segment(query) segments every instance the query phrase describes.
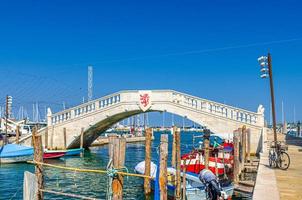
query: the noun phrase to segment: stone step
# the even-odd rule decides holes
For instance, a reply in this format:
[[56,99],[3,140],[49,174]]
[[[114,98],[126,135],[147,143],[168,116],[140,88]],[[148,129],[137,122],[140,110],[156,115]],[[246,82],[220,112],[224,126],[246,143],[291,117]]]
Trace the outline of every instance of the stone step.
[[253,187],[241,185],[242,184],[235,184],[234,187],[235,191],[237,191],[247,193],[253,193]]
[[239,184],[245,186],[254,187],[255,183],[255,181],[247,180],[249,181],[239,181]]

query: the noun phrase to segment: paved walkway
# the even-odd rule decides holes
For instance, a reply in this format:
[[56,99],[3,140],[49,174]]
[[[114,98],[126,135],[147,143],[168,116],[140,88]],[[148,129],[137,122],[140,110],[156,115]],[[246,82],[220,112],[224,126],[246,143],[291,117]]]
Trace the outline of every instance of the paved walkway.
[[[286,200],[298,200],[302,199],[302,138],[298,138],[287,136],[286,139],[284,135],[278,134],[278,141],[286,141],[289,147],[288,152],[292,161],[288,170],[272,169],[268,168],[268,152],[262,153],[261,157],[257,176],[256,185],[254,191],[253,199],[258,200],[273,200],[277,199]],[[272,135],[268,135],[268,140],[272,142]]]
[[261,154],[259,166],[257,175],[256,184],[254,189],[253,198],[255,200],[279,200],[279,194],[277,186],[277,183],[275,175],[275,171],[268,166],[268,152],[264,152],[266,153]]
[[277,181],[277,184],[280,195],[280,199],[283,200],[298,200],[302,199],[302,138],[296,138],[287,136],[286,141],[289,147],[288,152],[290,156],[291,162],[289,169],[285,171],[278,169],[275,170],[276,177]]

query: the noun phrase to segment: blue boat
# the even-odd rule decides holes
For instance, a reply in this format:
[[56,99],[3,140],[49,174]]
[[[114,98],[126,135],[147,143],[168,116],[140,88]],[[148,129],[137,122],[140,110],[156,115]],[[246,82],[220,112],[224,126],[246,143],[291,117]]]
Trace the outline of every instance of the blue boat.
[[67,149],[65,155],[66,156],[73,156],[80,155],[83,151],[84,153],[84,148],[77,148],[75,149]]
[[[206,191],[206,187],[205,186],[198,177],[198,174],[190,173],[191,172],[186,172],[186,199],[189,200],[206,200],[207,198]],[[168,196],[172,198],[173,200],[174,196],[176,187],[175,186],[175,176],[176,172],[175,168],[168,167],[167,170],[167,180],[168,178],[167,188]],[[228,184],[224,185],[223,184],[222,188],[225,194],[226,195],[224,199],[227,199],[233,195],[234,189],[234,185],[231,183]],[[151,187],[154,191],[154,189],[156,185],[154,180],[156,175],[157,170],[157,166],[152,162],[151,163],[151,171],[150,175],[154,178],[151,181]],[[145,168],[145,161],[142,161],[135,166],[135,172],[139,174],[144,174]],[[183,176],[183,174],[181,171],[181,176]]]
[[33,157],[34,151],[32,147],[29,147],[16,144],[7,144],[1,147],[0,148],[0,163],[8,163],[25,162],[31,160],[33,160]]

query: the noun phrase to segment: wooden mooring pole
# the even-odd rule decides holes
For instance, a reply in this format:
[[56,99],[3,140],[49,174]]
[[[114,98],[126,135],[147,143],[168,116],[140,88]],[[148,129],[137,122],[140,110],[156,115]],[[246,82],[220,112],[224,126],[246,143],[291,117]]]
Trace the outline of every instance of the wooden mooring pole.
[[247,134],[247,130],[245,126],[243,126],[242,133],[242,157],[243,155],[242,159],[243,167],[244,169],[244,164],[246,161],[246,142]]
[[203,135],[204,141],[204,148],[205,154],[204,152],[205,162],[205,169],[208,169],[209,167],[209,152],[210,140],[209,142],[210,134],[210,130],[206,129],[204,131],[204,137]]
[[64,126],[63,130],[64,144],[64,149],[68,148],[67,147],[67,142],[66,133],[66,129]]
[[48,127],[46,127],[45,132],[45,138],[44,136],[45,141],[43,142],[45,142],[44,147],[46,150],[48,147]]
[[176,166],[176,142],[175,135],[176,137],[175,133],[177,128],[175,127],[177,126],[173,126],[173,131],[172,129],[173,133],[172,132],[173,136],[172,149],[172,155],[171,166],[175,168]]
[[[43,162],[43,152],[42,143],[42,139],[41,135],[37,135],[37,131],[36,128],[34,128],[33,133],[34,155],[34,161],[39,162]],[[44,199],[43,194],[43,192],[39,190],[44,188],[43,174],[43,170],[42,165],[37,164],[35,168],[35,173],[37,180],[38,186],[38,190],[36,196],[36,200],[42,200]]]
[[[81,128],[80,142],[80,148],[82,149],[83,148],[84,138],[84,128]],[[80,156],[81,157],[83,157],[83,151],[81,151]]]
[[178,127],[174,133],[175,135],[176,157],[176,183],[175,198],[176,200],[180,200],[181,198],[181,148],[180,143],[181,145],[180,136],[180,130]]
[[167,134],[163,134],[161,135],[160,152],[160,167],[159,178],[160,196],[160,200],[167,200],[167,168],[168,150],[168,136]]
[[[152,132],[152,128],[147,128],[145,134],[145,140],[146,138],[145,145],[145,174],[146,176],[150,176],[151,172],[151,148]],[[146,196],[149,196],[151,192],[150,181],[150,179],[149,178],[145,178],[144,181],[144,191]]]
[[249,129],[247,129],[247,161],[250,162],[251,160],[251,156],[250,158],[251,152],[251,130]]
[[18,124],[16,127],[16,144],[19,144],[20,132],[20,128]]
[[238,183],[239,181],[239,170],[240,166],[239,153],[239,130],[236,130],[232,133],[235,135],[233,135],[234,151],[234,162],[233,175],[234,177],[233,176],[234,183]]
[[[108,147],[112,149],[109,150],[110,159],[112,160],[112,165],[114,169],[120,169],[124,167],[125,161],[126,143],[126,139],[124,138],[112,138],[111,142],[112,142],[110,146]],[[115,200],[119,200],[123,199],[123,176],[119,174],[118,174],[113,178],[112,183],[112,199]]]
[[186,158],[184,161],[183,167],[183,171],[182,184],[182,200],[185,200],[186,198]]
[[238,132],[239,136],[238,134],[239,146],[239,174],[241,173],[243,166],[244,162],[243,164],[243,151],[242,151],[243,149],[242,140],[243,142],[242,138],[243,134],[243,130],[244,129],[240,128],[238,130],[239,134]]

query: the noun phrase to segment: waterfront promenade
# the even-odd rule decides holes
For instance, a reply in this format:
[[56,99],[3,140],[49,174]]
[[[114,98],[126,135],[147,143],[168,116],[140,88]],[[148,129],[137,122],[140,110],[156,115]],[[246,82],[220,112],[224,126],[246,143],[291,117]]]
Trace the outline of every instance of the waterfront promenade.
[[301,184],[302,176],[302,138],[296,138],[289,136],[285,138],[282,134],[283,138],[282,139],[286,141],[289,147],[288,152],[290,156],[291,162],[289,169],[285,171],[278,169],[275,170],[276,179],[280,197],[281,200],[293,200],[302,199],[302,182]]
[[[268,165],[268,151],[264,152],[261,156],[258,172],[256,184],[253,197],[254,200],[259,200],[257,199],[266,200],[272,199],[291,200],[302,199],[302,186],[301,182],[302,178],[302,138],[296,138],[279,134],[278,135],[278,140],[282,141],[286,141],[288,145],[288,152],[290,156],[291,160],[290,166],[288,170],[270,169]],[[268,133],[268,141],[273,141],[273,135]]]

